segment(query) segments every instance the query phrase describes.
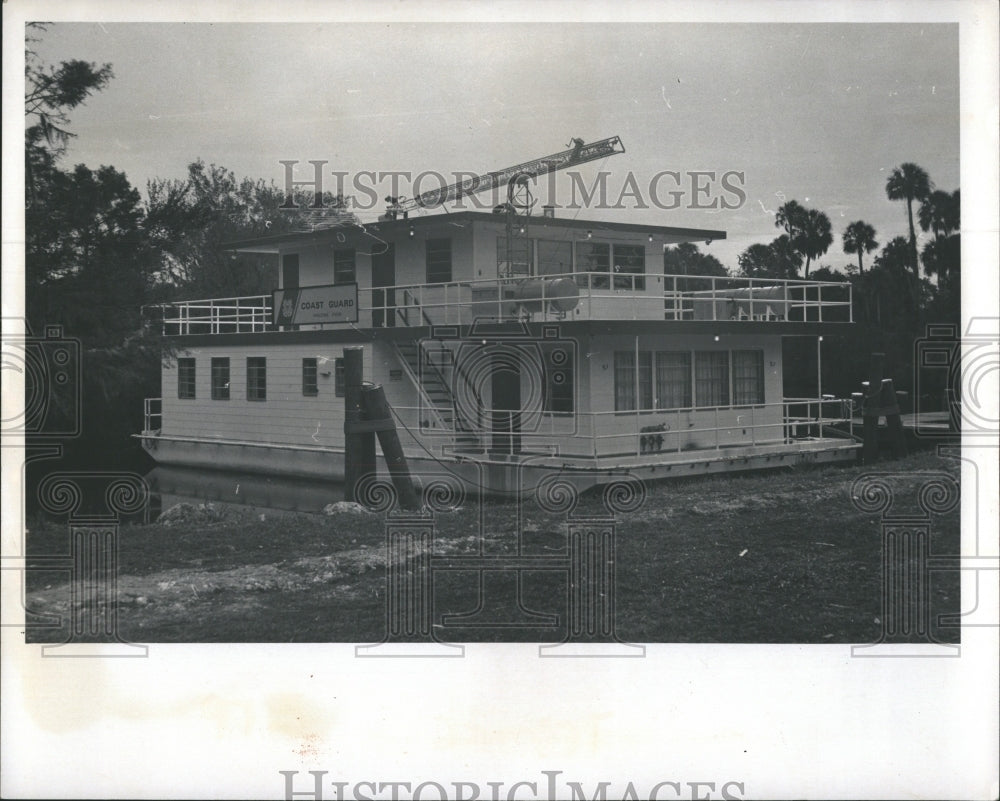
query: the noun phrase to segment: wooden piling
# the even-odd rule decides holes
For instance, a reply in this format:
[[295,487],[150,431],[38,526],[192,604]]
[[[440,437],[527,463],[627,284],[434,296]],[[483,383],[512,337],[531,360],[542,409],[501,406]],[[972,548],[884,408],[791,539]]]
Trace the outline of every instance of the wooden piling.
[[879,452],[878,435],[878,424],[879,416],[877,411],[881,390],[885,353],[872,352],[870,362],[869,381],[865,387],[862,405],[863,427],[863,461],[867,464],[871,464],[877,461]]
[[363,419],[362,393],[363,385],[363,355],[364,351],[362,347],[348,347],[343,349],[345,390],[345,477],[344,500],[350,502],[357,502],[356,491],[358,482],[366,475],[375,471],[375,438],[372,431],[359,430]]
[[400,506],[405,509],[418,509],[420,505],[420,498],[414,486],[406,458],[403,452],[391,411],[382,386],[369,384],[362,388],[362,408],[365,419],[373,424],[389,474],[396,491]]
[[893,458],[900,458],[906,455],[905,439],[901,419],[901,412],[892,379],[884,379],[881,390],[880,400],[881,412],[886,418],[890,447]]

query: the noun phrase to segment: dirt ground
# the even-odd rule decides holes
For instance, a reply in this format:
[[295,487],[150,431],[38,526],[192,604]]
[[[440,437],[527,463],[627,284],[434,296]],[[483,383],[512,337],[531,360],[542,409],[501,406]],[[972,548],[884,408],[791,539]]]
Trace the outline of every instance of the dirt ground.
[[[850,489],[864,468],[854,466],[797,469],[672,481],[651,485],[641,510],[618,516],[615,597],[615,636],[633,642],[863,643],[877,641],[882,630],[882,524],[879,515],[860,508]],[[130,642],[377,642],[386,632],[386,551],[383,515],[350,508],[324,515],[276,514],[260,509],[207,505],[168,509],[156,524],[121,526],[116,608],[119,637]],[[558,641],[566,636],[567,574],[528,569],[521,575],[521,598],[488,598],[497,620],[524,620],[523,609],[557,617],[555,624],[485,628],[445,625],[445,615],[473,610],[480,599],[475,573],[445,570],[434,577],[433,616],[436,636],[446,641]],[[565,554],[566,517],[526,504],[519,538],[514,503],[485,503],[486,530],[479,533],[475,501],[435,517],[433,556],[473,554],[482,546],[494,554]],[[27,581],[27,608],[34,613],[62,616],[60,627],[26,629],[29,642],[59,642],[68,640],[71,598],[68,572],[30,569]],[[918,511],[918,495],[933,472],[958,477],[957,462],[926,452],[876,466],[887,478],[896,509]],[[930,575],[931,637],[943,642],[957,642],[959,628],[938,626],[937,616],[961,610],[958,572]],[[69,537],[65,522],[35,520],[27,533],[29,556],[67,553]],[[931,518],[931,554],[957,554],[960,529],[958,508]],[[602,511],[599,497],[585,497],[574,513],[584,516]]]

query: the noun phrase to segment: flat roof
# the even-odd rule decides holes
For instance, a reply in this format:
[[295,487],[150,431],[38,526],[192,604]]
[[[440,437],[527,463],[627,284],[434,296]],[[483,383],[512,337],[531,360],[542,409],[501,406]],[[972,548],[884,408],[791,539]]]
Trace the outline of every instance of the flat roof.
[[[408,232],[411,226],[415,229],[446,224],[459,226],[475,223],[505,224],[505,215],[486,212],[462,211],[464,212],[434,214],[395,220],[381,220],[364,225],[347,223],[306,232],[292,232],[225,243],[220,247],[226,250],[271,253],[277,252],[280,245],[293,242],[308,244],[344,241],[348,238],[355,239],[367,233],[383,238]],[[666,244],[696,241],[720,240],[726,238],[726,232],[719,230],[663,226],[538,215],[531,215],[529,227],[587,230],[598,228],[608,231],[658,236],[664,239]]]

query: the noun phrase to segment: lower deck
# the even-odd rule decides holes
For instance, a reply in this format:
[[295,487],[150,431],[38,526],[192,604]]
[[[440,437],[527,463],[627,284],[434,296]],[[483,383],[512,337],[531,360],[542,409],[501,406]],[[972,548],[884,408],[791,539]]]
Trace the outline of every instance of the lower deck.
[[392,332],[358,331],[353,341],[326,331],[220,337],[182,341],[163,365],[163,397],[148,400],[142,441],[158,463],[339,479],[343,476],[346,391],[343,367],[346,347],[361,351],[365,379],[383,387],[404,454],[416,472],[445,470],[504,493],[524,484],[523,475],[560,473],[585,476],[625,470],[647,477],[763,467],[788,461],[852,459],[855,446],[851,402],[828,398],[783,398],[782,336],[744,329],[739,335],[645,329],[596,331],[548,324],[536,327],[491,324],[465,329],[437,326],[416,340]]
[[[501,454],[455,454],[437,457],[411,452],[406,457],[411,474],[424,488],[439,478],[447,478],[465,494],[515,495],[537,491],[542,484],[559,478],[581,492],[625,476],[643,481],[856,460],[859,443],[839,437],[807,438],[755,446],[733,446],[705,451],[595,459],[531,453],[508,456]],[[159,465],[213,469],[336,482],[345,480],[344,450],[247,442],[185,439],[144,432],[141,442]],[[378,454],[375,472],[381,478],[389,476],[383,457]]]

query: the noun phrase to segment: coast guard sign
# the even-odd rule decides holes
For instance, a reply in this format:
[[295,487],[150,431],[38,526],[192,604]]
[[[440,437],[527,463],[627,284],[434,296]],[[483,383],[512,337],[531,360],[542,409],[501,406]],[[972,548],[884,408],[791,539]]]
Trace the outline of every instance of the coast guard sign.
[[275,326],[311,324],[358,322],[358,283],[345,284],[302,287],[293,289],[277,290],[273,291],[272,306]]

